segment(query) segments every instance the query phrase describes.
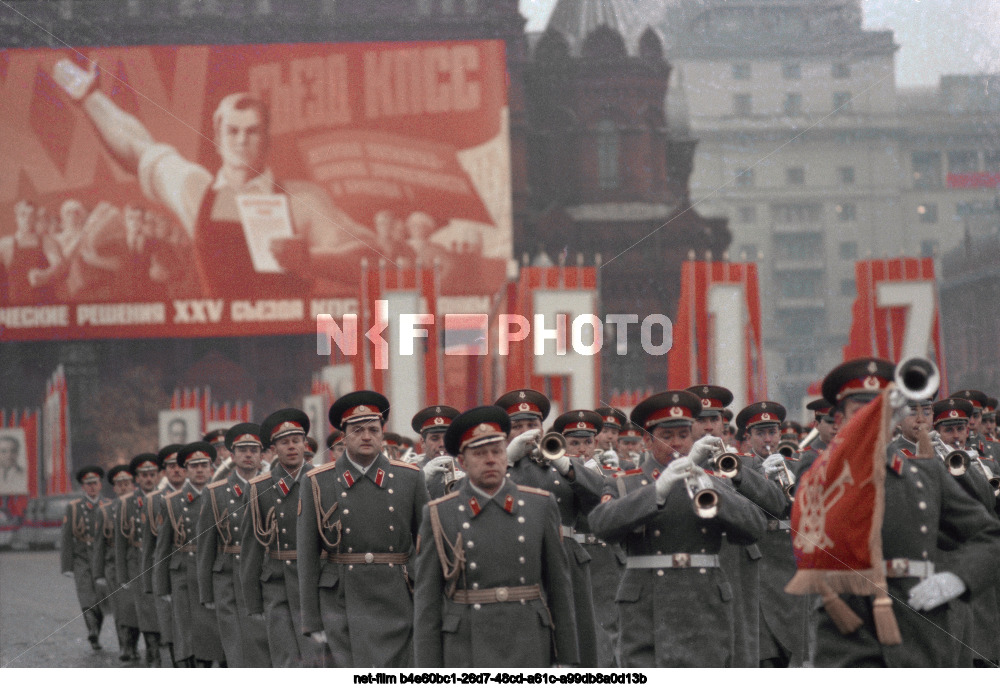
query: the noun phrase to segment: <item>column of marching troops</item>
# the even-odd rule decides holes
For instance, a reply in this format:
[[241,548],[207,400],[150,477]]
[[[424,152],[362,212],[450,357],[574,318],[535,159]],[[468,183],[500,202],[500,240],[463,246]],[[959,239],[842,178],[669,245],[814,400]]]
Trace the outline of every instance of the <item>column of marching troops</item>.
[[[733,435],[730,391],[710,384],[654,394],[626,415],[613,408],[567,411],[541,436],[551,403],[538,390],[513,390],[490,405],[461,412],[445,405],[426,408],[411,419],[425,453],[401,458],[383,439],[390,401],[374,391],[351,392],[331,405],[328,449],[315,458],[306,442],[310,419],[299,409],[278,410],[258,425],[244,422],[202,442],[168,446],[108,471],[117,499],[100,499],[102,469],[86,467],[77,474],[86,496],[69,504],[64,527],[61,569],[74,577],[84,619],[95,650],[107,599],[111,600],[124,663],[138,663],[137,642],[141,633],[148,666],[510,667],[841,666],[995,666],[1000,658],[1000,608],[998,604],[1000,445],[994,440],[996,400],[971,389],[941,400],[912,399],[886,452],[885,507],[882,539],[888,585],[903,644],[883,647],[875,636],[871,597],[836,594],[864,623],[844,635],[826,612],[832,596],[792,596],[783,589],[796,570],[789,519],[797,480],[830,443],[838,428],[893,380],[894,365],[877,358],[842,363],[823,380],[823,398],[809,405],[816,419],[805,441],[780,404],[759,400],[736,413]],[[937,458],[918,458],[917,440],[932,427]]]

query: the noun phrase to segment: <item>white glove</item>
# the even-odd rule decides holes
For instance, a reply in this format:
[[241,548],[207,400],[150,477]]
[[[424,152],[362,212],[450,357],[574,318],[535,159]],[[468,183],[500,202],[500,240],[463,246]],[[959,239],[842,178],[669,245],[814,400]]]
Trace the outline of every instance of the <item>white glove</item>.
[[172,595],[168,594],[167,595],[163,595],[159,598],[168,604],[172,602]]
[[107,579],[103,577],[95,579],[94,583],[98,586],[105,587],[107,586]]
[[512,465],[531,452],[534,448],[541,434],[541,429],[530,430],[514,438],[508,445],[507,450],[508,463]]
[[665,501],[668,494],[675,483],[692,474],[694,468],[694,464],[689,457],[685,457],[672,460],[656,480],[655,487],[657,498],[657,502],[662,505]]
[[440,473],[445,473],[450,470],[453,458],[449,456],[439,456],[429,461],[422,469],[425,477],[425,481],[430,479],[433,476]]
[[767,478],[772,479],[783,473],[785,469],[785,457],[780,454],[771,454],[764,460],[762,465]]
[[910,592],[908,603],[915,611],[927,611],[933,609],[962,595],[967,589],[965,583],[956,574],[949,572],[941,572],[933,575],[913,587]]
[[94,86],[98,75],[97,63],[91,62],[89,69],[85,70],[69,59],[60,59],[53,67],[53,78],[66,92],[72,98],[78,101],[90,93]]
[[722,451],[725,445],[721,439],[710,435],[706,435],[695,442],[687,457],[695,464],[701,466],[706,465],[714,451]]
[[214,602],[207,602],[202,605],[208,610],[215,610],[216,606]]
[[549,464],[556,469],[561,475],[566,476],[572,467],[569,455],[565,454],[557,459],[553,459]]
[[596,458],[591,458],[584,463],[584,467],[592,470],[598,473],[602,473],[600,464]]
[[325,631],[319,631],[310,633],[310,638],[314,641],[320,644],[327,644],[327,637]]
[[613,450],[605,450],[607,451],[600,452],[596,458],[599,463],[616,468],[620,467],[620,461],[617,453]]

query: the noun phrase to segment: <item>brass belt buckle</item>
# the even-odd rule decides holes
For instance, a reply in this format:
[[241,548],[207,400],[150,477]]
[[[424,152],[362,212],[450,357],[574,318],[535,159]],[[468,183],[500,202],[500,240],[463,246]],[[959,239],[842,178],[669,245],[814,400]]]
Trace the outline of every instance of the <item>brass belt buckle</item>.
[[690,567],[690,555],[686,553],[677,553],[672,555],[672,562],[674,568],[685,568]]
[[506,602],[509,598],[509,591],[507,587],[500,587],[495,590],[495,595],[498,602]]
[[904,576],[908,571],[908,563],[906,559],[892,559],[890,563],[892,573],[897,576]]
[[364,560],[366,564],[370,564],[373,563],[374,559],[374,554],[369,552],[364,555]]

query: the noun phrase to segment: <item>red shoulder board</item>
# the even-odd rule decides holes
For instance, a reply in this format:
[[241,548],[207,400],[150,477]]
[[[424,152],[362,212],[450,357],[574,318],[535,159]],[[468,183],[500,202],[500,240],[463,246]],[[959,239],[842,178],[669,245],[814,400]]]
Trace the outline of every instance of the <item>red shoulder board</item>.
[[643,473],[643,469],[637,468],[625,471],[621,471],[616,474],[616,476],[629,475],[637,475]]

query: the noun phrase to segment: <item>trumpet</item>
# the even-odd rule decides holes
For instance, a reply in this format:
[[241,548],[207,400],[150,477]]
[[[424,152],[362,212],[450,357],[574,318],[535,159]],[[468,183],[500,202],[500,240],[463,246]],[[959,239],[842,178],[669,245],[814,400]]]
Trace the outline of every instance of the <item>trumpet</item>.
[[452,493],[456,487],[458,481],[456,461],[452,458],[444,475],[445,494]]
[[[954,449],[944,442],[937,431],[931,431],[928,435],[937,456],[944,461],[951,475],[957,477],[964,475],[974,458],[978,462],[978,453]],[[992,473],[986,466],[979,462],[981,467],[988,478],[993,478]],[[1000,488],[1000,478],[998,484],[994,489]]]
[[559,432],[550,432],[542,437],[529,456],[538,463],[547,463],[562,458],[566,453],[566,440]]
[[[796,482],[794,474],[783,460],[782,465],[782,470],[778,475],[778,482],[787,497],[790,501],[794,501],[794,497],[792,493]],[[770,445],[765,445],[765,449],[769,457],[772,453]],[[779,443],[778,452],[787,459],[789,458],[781,452],[781,446]]]
[[797,461],[798,459],[797,455],[799,451],[799,447],[798,443],[792,440],[782,440],[777,447],[777,452],[789,460],[793,460]]
[[731,479],[736,477],[739,474],[741,461],[736,453],[722,448],[714,449],[710,460],[716,473],[723,477]]
[[718,505],[719,497],[709,477],[702,470],[697,470],[685,478],[685,485],[696,515],[700,518],[706,519],[715,517],[718,512]]
[[895,411],[892,425],[899,423],[907,412],[907,402],[911,400],[918,401],[930,398],[938,389],[940,382],[940,374],[936,365],[929,359],[917,356],[913,356],[898,364],[894,371],[894,380],[895,386],[889,397],[889,402]]

